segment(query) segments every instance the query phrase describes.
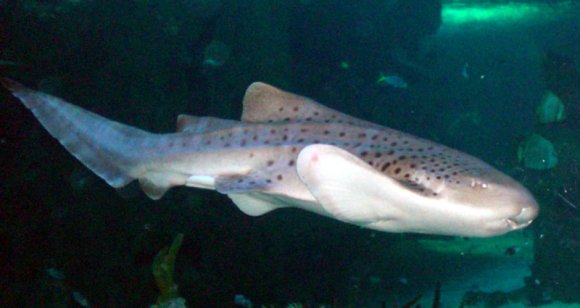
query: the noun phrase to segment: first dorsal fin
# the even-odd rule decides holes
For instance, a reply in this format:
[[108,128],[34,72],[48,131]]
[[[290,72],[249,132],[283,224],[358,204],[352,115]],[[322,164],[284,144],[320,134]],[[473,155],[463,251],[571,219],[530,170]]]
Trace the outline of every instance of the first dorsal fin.
[[311,99],[284,91],[270,85],[260,82],[255,82],[250,85],[246,91],[243,102],[243,107],[242,122],[274,122],[287,121],[285,122],[298,121],[327,122],[327,123],[340,121],[347,123],[363,126],[374,126],[376,125],[339,112],[324,106]]

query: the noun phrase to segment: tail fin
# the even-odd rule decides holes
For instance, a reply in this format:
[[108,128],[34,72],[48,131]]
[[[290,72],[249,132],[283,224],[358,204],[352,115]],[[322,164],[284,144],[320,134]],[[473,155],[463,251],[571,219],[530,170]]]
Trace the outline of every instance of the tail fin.
[[5,87],[29,109],[52,136],[58,140],[65,148],[86,166],[112,186],[116,188],[123,187],[134,179],[131,175],[131,171],[139,162],[137,144],[144,144],[143,139],[154,135],[149,133],[105,118],[64,101],[56,97],[29,89],[14,81],[7,79],[0,79],[1,84]]

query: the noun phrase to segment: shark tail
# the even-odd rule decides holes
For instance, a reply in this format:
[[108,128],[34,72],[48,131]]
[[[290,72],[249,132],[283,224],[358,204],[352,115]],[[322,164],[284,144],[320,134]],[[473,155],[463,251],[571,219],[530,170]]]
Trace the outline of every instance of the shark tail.
[[55,138],[74,156],[111,186],[117,188],[123,187],[136,178],[131,174],[142,160],[139,148],[148,143],[155,135],[105,118],[76,106],[50,95],[32,90],[14,81],[3,78],[0,82],[5,87],[29,109],[49,133]]

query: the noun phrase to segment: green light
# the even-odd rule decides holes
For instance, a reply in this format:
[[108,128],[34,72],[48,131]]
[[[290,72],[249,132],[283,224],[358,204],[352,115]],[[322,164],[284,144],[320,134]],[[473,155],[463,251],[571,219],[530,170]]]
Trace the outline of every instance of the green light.
[[537,4],[515,3],[502,4],[478,3],[476,5],[468,5],[465,3],[458,4],[454,3],[444,5],[442,15],[443,23],[449,25],[455,25],[469,23],[502,22],[511,22],[524,20],[538,15],[543,9]]

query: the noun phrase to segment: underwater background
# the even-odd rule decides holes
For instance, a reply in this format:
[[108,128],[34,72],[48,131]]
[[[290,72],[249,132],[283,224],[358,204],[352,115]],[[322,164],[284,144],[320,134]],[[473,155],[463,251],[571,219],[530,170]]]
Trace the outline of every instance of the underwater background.
[[486,161],[528,187],[542,206],[539,218],[526,229],[495,238],[479,239],[409,234],[390,234],[367,230],[295,209],[282,209],[260,217],[247,217],[226,196],[210,191],[174,187],[161,201],[151,201],[134,186],[116,192],[67,153],[15,99],[2,89],[0,99],[0,307],[145,307],[163,303],[163,287],[158,274],[159,254],[183,233],[171,278],[179,287],[176,294],[190,307],[411,307],[524,307],[529,306],[580,307],[580,1],[295,0],[41,0],[0,0],[0,75],[63,98],[106,117],[153,132],[174,132],[176,115],[183,113],[239,120],[244,91],[253,81],[262,81],[314,99],[334,109],[456,148]]

